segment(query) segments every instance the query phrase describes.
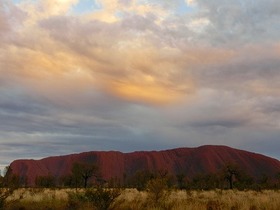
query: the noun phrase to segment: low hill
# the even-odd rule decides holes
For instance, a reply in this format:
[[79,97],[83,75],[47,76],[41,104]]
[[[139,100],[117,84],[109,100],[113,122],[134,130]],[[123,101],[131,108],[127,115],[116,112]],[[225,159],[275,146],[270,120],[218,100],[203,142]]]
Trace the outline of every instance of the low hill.
[[10,166],[13,173],[26,178],[29,186],[33,186],[37,176],[44,176],[51,175],[56,177],[60,177],[71,173],[72,164],[76,162],[84,162],[96,164],[99,168],[103,179],[108,180],[115,177],[122,179],[124,175],[129,176],[140,170],[147,170],[152,171],[167,170],[171,175],[184,174],[190,177],[203,173],[216,173],[228,163],[233,163],[237,165],[249,175],[255,178],[259,178],[264,174],[273,176],[280,171],[280,161],[263,155],[236,149],[225,146],[212,146],[208,145],[195,148],[180,148],[162,151],[143,151],[128,153],[123,153],[115,151],[109,151],[105,152],[101,151],[83,152],[85,153],[67,155],[63,156],[49,157],[39,160],[16,160],[12,162]]

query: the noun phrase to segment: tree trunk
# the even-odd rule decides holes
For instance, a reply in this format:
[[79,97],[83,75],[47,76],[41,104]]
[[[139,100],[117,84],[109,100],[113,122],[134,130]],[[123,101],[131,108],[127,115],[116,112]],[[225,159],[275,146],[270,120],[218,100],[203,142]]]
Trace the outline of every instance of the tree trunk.
[[84,188],[87,188],[87,184],[88,180],[89,177],[84,177]]
[[230,190],[231,189],[233,189],[233,174],[230,174],[229,179]]

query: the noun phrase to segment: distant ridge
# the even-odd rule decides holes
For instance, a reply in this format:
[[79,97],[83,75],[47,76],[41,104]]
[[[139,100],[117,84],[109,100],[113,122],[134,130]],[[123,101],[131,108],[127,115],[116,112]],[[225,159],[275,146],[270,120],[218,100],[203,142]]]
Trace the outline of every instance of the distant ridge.
[[93,163],[99,166],[102,177],[106,180],[116,177],[122,179],[123,175],[133,175],[136,171],[143,170],[155,171],[162,170],[166,170],[171,174],[175,175],[183,172],[186,176],[191,177],[201,173],[213,173],[217,172],[228,163],[235,163],[249,175],[257,179],[264,174],[273,176],[280,171],[280,161],[276,159],[259,154],[233,148],[226,146],[205,145],[195,148],[181,148],[159,151],[139,151],[128,153],[124,153],[116,151],[99,151],[85,152],[78,154],[73,154],[62,156],[49,157],[39,160],[16,160],[12,162],[10,166],[13,173],[23,177],[27,177],[27,182],[29,186],[34,186],[36,177],[51,175],[56,177],[60,177],[71,173],[71,167],[74,162],[84,162]]

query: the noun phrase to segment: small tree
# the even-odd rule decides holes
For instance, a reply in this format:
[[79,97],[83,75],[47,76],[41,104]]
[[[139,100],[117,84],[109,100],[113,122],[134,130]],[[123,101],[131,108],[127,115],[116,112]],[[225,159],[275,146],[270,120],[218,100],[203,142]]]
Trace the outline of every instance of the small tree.
[[13,193],[14,189],[18,187],[19,185],[19,180],[18,176],[12,173],[12,170],[10,166],[7,166],[5,169],[4,173],[4,177],[1,176],[1,185],[2,185],[0,189],[0,209],[5,209],[6,199]]
[[176,176],[177,181],[177,185],[179,189],[182,189],[186,188],[185,177],[186,176],[182,173],[178,174]]
[[26,184],[26,177],[21,177],[17,174],[13,173],[13,171],[11,167],[7,165],[4,171],[4,175],[2,185],[9,188],[15,189]]
[[156,177],[155,176],[155,175],[149,171],[147,170],[139,170],[132,176],[130,178],[128,182],[130,187],[134,187],[138,189],[136,190],[144,190],[148,181]]
[[168,187],[167,180],[166,178],[157,178],[149,180],[146,186],[147,192],[148,190],[149,197],[153,203],[157,206],[163,203],[160,201],[164,201],[164,199],[166,195]]
[[117,188],[110,189],[106,189],[100,186],[99,186],[95,189],[87,189],[85,193],[85,195],[86,199],[92,203],[98,210],[108,210],[111,206],[115,200],[121,193],[121,191]]
[[0,176],[0,188],[3,187],[4,187],[4,177]]
[[239,170],[238,176],[237,179],[238,177],[238,182],[235,186],[239,189],[241,190],[245,189],[252,188],[252,187],[254,183],[254,178],[247,174],[245,171]]
[[239,176],[240,172],[240,171],[239,167],[235,164],[230,163],[228,164],[224,167],[223,172],[224,179],[228,182],[230,190],[231,189],[233,189],[233,185],[234,179],[235,179]]
[[258,182],[259,182],[260,186],[262,189],[266,189],[271,188],[272,184],[272,180],[271,177],[264,173],[263,173],[260,178]]
[[51,187],[55,187],[55,177],[50,174],[46,176],[37,176],[35,180],[35,182],[36,186],[40,187],[44,187],[48,188]]
[[72,176],[74,175],[67,175],[59,177],[58,183],[59,181],[59,186],[64,187],[74,187],[76,186],[74,177]]
[[278,172],[275,176],[276,180],[277,184],[276,182],[276,187],[278,187],[279,189],[280,185],[280,172]]
[[5,188],[0,188],[0,210],[3,209],[5,209],[6,199],[13,193],[13,189]]
[[93,164],[81,163],[77,163],[79,162],[75,163],[74,163],[72,167],[72,174],[74,178],[76,183],[76,188],[80,180],[82,179],[83,181],[84,188],[87,188],[89,178],[96,176],[97,170],[97,166]]

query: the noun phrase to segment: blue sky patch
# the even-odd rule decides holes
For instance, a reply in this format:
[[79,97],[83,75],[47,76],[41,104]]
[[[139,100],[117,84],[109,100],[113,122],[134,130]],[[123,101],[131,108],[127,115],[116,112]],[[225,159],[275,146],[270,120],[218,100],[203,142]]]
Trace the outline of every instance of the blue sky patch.
[[83,1],[79,1],[79,3],[73,7],[73,12],[79,14],[86,13],[99,10],[102,9],[102,5],[98,2],[93,0],[81,0]]

